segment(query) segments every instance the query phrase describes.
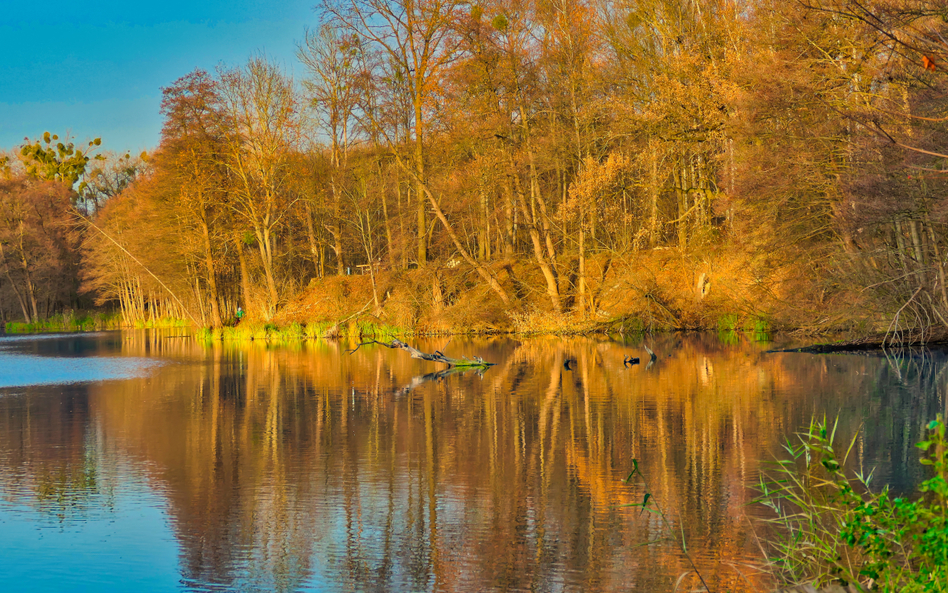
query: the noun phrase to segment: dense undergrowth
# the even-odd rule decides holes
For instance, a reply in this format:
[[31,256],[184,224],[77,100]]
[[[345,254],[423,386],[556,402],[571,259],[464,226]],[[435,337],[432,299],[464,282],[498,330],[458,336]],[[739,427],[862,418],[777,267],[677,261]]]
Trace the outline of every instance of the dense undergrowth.
[[[870,297],[829,291],[807,274],[805,266],[779,265],[750,254],[731,251],[697,255],[667,249],[641,250],[634,259],[605,253],[587,260],[587,307],[579,307],[574,297],[571,261],[563,261],[560,279],[565,295],[557,311],[544,293],[533,288],[542,284],[540,271],[533,264],[511,260],[494,263],[494,273],[516,298],[505,306],[470,267],[433,264],[416,270],[381,269],[374,275],[328,276],[310,281],[273,312],[251,303],[245,306],[247,315],[239,325],[233,317],[221,327],[202,330],[201,337],[216,340],[268,339],[273,340],[343,336],[429,335],[510,333],[534,335],[684,331],[712,331],[735,340],[738,334],[751,334],[756,341],[768,341],[774,332],[794,331],[810,335],[883,333],[887,326],[886,316],[874,307]],[[74,331],[105,328],[104,324],[55,319],[37,324],[11,324],[11,331]],[[193,321],[149,317],[124,327],[144,328],[188,326]],[[113,315],[108,329],[122,327],[122,321]]]
[[[251,321],[287,326],[291,323],[347,326],[353,321],[406,329],[418,334],[514,332],[520,334],[571,334],[595,332],[628,333],[666,331],[750,332],[765,340],[772,331],[802,330],[812,334],[841,331],[869,331],[883,326],[866,320],[873,310],[866,306],[853,313],[851,298],[821,304],[822,288],[790,266],[779,267],[750,255],[727,253],[692,256],[673,250],[643,250],[633,259],[603,254],[587,261],[590,308],[579,308],[568,289],[574,279],[565,273],[559,278],[565,295],[559,311],[553,308],[544,292],[529,288],[541,285],[540,270],[526,262],[500,262],[494,266],[497,277],[517,298],[509,307],[499,301],[473,271],[462,266],[451,268],[434,266],[412,270],[381,270],[373,279],[366,275],[327,277],[313,282],[266,321],[256,312],[251,312]],[[563,262],[563,269],[569,271],[571,262]]]
[[811,423],[800,435],[798,443],[786,442],[787,458],[777,462],[774,470],[760,479],[760,500],[774,512],[769,568],[780,581],[788,584],[813,583],[817,586],[836,583],[861,591],[936,593],[948,591],[948,444],[944,419],[940,416],[927,426],[927,437],[916,446],[924,452],[921,463],[931,468],[931,477],[919,486],[917,495],[911,498],[896,496],[886,487],[876,492],[870,488],[871,475],[847,470],[847,461],[856,444],[855,437],[841,454],[837,445],[837,426],[824,421]]

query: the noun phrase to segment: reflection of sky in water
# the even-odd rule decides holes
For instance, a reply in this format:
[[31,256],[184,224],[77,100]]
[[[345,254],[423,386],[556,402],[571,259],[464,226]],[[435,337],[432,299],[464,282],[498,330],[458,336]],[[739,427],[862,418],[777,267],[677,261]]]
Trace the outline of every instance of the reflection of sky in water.
[[[638,342],[606,342],[589,339],[472,339],[416,340],[420,349],[478,356],[499,363],[484,373],[438,374],[437,367],[378,346],[347,353],[354,344],[312,340],[291,348],[255,343],[202,345],[172,331],[0,339],[0,385],[42,385],[2,390],[26,395],[0,398],[0,591],[427,591],[431,590],[650,591],[699,590],[695,581],[675,582],[689,566],[671,533],[686,537],[689,551],[716,591],[766,591],[776,587],[747,583],[732,565],[758,559],[757,532],[751,532],[759,464],[813,417],[841,417],[840,434],[859,436],[853,457],[861,469],[877,468],[876,481],[909,492],[923,475],[915,447],[925,424],[945,408],[946,354],[900,357],[764,353],[766,347],[744,341],[722,344],[712,335],[654,337],[657,364],[625,367],[623,356],[643,354]],[[670,516],[671,528],[629,504],[640,504],[647,489]],[[624,483],[635,458],[650,485]]]
[[113,491],[106,509],[77,520],[58,520],[55,513],[45,513],[21,504],[8,505],[0,500],[0,531],[3,535],[3,557],[11,562],[0,561],[0,591],[62,592],[67,591],[76,593],[110,591],[169,591],[178,589],[178,546],[170,528],[162,497],[151,491],[145,483],[125,483]]
[[49,357],[15,354],[0,351],[0,388],[39,385],[59,384],[116,379],[126,379],[144,376],[152,368],[161,362],[153,359],[124,357],[120,358],[98,357],[69,358]]

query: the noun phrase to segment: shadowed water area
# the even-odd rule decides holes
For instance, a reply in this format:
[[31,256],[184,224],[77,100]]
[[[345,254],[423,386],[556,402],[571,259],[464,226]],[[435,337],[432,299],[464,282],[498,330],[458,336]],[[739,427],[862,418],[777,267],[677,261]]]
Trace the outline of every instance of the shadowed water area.
[[[772,459],[781,440],[817,415],[840,416],[841,434],[857,436],[853,463],[876,470],[876,481],[906,492],[924,476],[915,447],[925,423],[945,409],[946,357],[940,352],[904,356],[774,353],[739,336],[658,336],[648,342],[660,357],[651,367],[622,365],[626,354],[648,359],[639,340],[620,342],[586,338],[453,338],[409,340],[421,350],[480,357],[498,364],[483,372],[436,374],[443,366],[411,359],[402,351],[367,345],[350,355],[351,342],[315,341],[284,345],[253,343],[204,345],[176,331],[0,338],[0,591],[272,591],[673,591],[700,588],[676,539],[684,535],[689,553],[713,591],[755,591],[765,584],[749,565],[762,558],[754,531],[763,511],[751,503],[761,462]],[[641,502],[647,491],[669,519],[627,505]],[[646,482],[623,483],[636,458]]]

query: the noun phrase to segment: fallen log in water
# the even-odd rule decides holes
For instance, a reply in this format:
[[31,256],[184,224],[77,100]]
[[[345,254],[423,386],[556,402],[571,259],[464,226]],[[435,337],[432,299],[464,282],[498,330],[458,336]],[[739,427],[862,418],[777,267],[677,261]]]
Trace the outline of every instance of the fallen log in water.
[[486,368],[496,364],[488,362],[479,357],[475,356],[471,359],[464,357],[457,359],[448,357],[439,351],[429,354],[416,349],[406,343],[394,338],[390,343],[373,340],[368,342],[364,342],[359,344],[352,350],[348,353],[353,353],[362,346],[372,344],[376,344],[395,349],[401,349],[407,351],[412,358],[446,364],[451,368]]

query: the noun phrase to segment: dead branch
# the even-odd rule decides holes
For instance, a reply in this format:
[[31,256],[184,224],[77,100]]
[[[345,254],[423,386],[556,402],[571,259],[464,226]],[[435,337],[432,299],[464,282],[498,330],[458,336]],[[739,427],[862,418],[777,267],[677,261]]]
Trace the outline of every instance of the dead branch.
[[478,367],[485,368],[497,364],[488,362],[477,356],[472,359],[465,357],[458,359],[445,356],[442,352],[437,350],[433,353],[425,353],[397,339],[394,339],[389,343],[374,340],[358,344],[354,349],[348,352],[352,354],[363,345],[376,344],[384,346],[388,348],[406,350],[412,358],[446,364],[451,368],[456,367]]

